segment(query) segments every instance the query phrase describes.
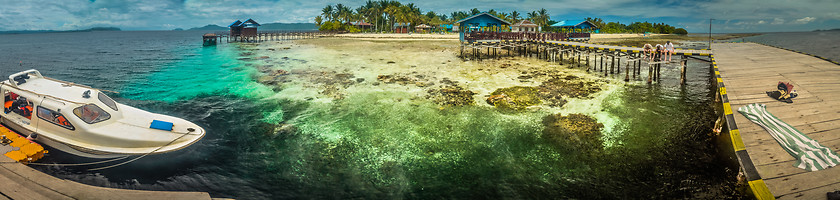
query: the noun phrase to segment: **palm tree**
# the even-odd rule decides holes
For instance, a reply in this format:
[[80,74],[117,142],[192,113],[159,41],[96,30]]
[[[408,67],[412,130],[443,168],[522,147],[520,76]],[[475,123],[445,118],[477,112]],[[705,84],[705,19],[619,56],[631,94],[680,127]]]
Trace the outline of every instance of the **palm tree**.
[[539,10],[538,12],[541,26],[546,26],[550,25],[547,23],[550,21],[550,17],[546,9],[542,8],[544,9]]
[[331,5],[327,5],[326,7],[322,9],[322,15],[327,18],[328,21],[330,21],[332,20],[333,12],[333,7]]
[[510,14],[510,18],[512,19],[511,23],[518,23],[519,18],[522,17],[519,15],[521,14],[516,11],[512,11]]
[[474,8],[470,10],[471,15],[475,15],[481,13],[480,10],[476,9],[478,8]]
[[316,24],[316,25],[321,26],[323,22],[323,20],[321,16],[316,16],[314,19],[314,20]]
[[[336,12],[336,17],[338,20],[338,21],[343,23],[346,22],[346,21],[348,17],[348,8],[342,4],[338,3],[340,4],[336,4],[335,8]],[[350,14],[352,14],[351,12]]]
[[533,11],[529,13],[527,13],[527,19],[530,21],[534,22],[536,19],[538,15],[536,12],[537,11]]

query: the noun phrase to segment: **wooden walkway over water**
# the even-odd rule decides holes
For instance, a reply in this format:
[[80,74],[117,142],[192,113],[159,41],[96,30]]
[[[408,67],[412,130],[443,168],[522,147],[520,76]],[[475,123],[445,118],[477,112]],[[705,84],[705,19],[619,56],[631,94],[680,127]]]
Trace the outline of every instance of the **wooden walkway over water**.
[[[840,166],[818,171],[810,172],[793,166],[795,159],[784,150],[764,129],[748,120],[736,110],[745,104],[758,103],[766,104],[769,112],[790,124],[808,136],[836,152],[840,152],[840,66],[818,58],[781,49],[752,43],[713,44],[715,60],[722,80],[725,84],[725,93],[728,97],[736,125],[745,149],[758,174],[774,197],[781,199],[825,199],[827,192],[840,190]],[[777,101],[767,96],[764,92],[775,90],[779,81],[792,83],[799,96],[793,99],[794,103],[790,104]]]
[[183,192],[161,191],[150,191],[119,189],[92,186],[57,178],[43,173],[22,164],[18,163],[8,157],[0,155],[0,189],[0,200],[13,199],[39,200],[74,199],[118,199],[122,200],[141,199],[201,199],[210,200],[211,198],[209,194],[205,192]]

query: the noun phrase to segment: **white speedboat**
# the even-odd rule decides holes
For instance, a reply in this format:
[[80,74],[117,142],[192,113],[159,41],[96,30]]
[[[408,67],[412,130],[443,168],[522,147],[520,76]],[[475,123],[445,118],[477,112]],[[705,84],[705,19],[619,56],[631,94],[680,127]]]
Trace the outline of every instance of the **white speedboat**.
[[99,90],[86,86],[45,77],[33,69],[11,75],[7,81],[0,82],[0,91],[4,96],[4,110],[0,115],[0,122],[25,135],[35,136],[35,140],[51,147],[76,155],[95,158],[110,158],[131,155],[159,154],[175,151],[186,147],[200,140],[205,134],[205,130],[199,126],[184,119],[149,112],[118,103]]

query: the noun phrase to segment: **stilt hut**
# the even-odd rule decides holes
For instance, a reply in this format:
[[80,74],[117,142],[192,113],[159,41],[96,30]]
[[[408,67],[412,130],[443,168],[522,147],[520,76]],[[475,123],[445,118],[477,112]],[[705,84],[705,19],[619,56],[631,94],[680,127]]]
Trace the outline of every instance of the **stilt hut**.
[[236,21],[229,25],[230,30],[230,34],[229,37],[233,38],[238,37],[241,35],[242,31],[242,21],[238,20],[236,20]]
[[408,33],[408,29],[409,25],[408,23],[395,23],[393,27],[394,34],[395,33]]
[[538,25],[528,20],[523,20],[511,26],[511,32],[528,32],[533,33],[540,32],[542,28]]
[[592,32],[597,33],[599,30],[597,26],[593,23],[586,20],[566,20],[553,24],[551,27],[558,29],[568,34],[568,40],[589,40]]
[[217,41],[217,35],[212,33],[208,33],[203,35],[203,46],[211,46],[216,45]]
[[260,27],[260,24],[255,21],[251,19],[249,19],[241,23],[242,29],[242,35],[246,37],[256,37],[257,35],[257,30],[259,25]]
[[566,31],[564,32],[578,33],[582,33],[597,32],[599,29],[595,24],[586,20],[564,20],[566,21],[561,21],[556,23],[550,26],[552,27],[560,29],[565,29]]
[[358,29],[364,31],[368,31],[371,29],[372,25],[373,24],[367,23],[366,22],[359,20],[361,21],[351,22],[350,21],[350,25],[352,25]]
[[432,27],[428,25],[424,24],[420,24],[422,25],[415,26],[415,31],[421,33],[429,33]]
[[454,24],[458,26],[460,34],[460,39],[462,42],[466,40],[465,36],[473,32],[502,32],[509,31],[507,27],[508,27],[512,24],[504,20],[486,12],[484,12],[465,18],[455,22]]

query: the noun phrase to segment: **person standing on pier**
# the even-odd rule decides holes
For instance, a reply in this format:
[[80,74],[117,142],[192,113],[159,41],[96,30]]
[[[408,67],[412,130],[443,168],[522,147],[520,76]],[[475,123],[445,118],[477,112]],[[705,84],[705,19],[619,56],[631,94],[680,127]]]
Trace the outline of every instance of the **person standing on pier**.
[[674,54],[674,44],[669,41],[667,41],[664,47],[665,49],[665,51],[668,57],[667,61],[670,62],[671,60],[671,55]]

